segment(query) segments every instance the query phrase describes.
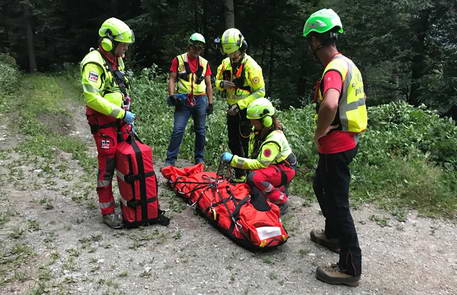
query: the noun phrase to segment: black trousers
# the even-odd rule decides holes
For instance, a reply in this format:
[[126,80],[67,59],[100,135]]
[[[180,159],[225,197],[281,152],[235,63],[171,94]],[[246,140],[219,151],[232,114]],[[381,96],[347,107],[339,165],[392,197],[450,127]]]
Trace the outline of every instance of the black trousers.
[[[248,157],[249,134],[250,134],[252,126],[250,123],[249,119],[246,118],[246,109],[239,111],[237,115],[233,116],[227,115],[228,142],[229,148],[232,154],[237,155],[241,157]],[[246,175],[245,170],[241,169],[235,168],[235,175],[237,178]]]
[[349,196],[350,172],[349,165],[357,153],[357,148],[340,153],[332,154],[319,154],[319,160],[313,185],[316,196],[325,219],[325,233],[328,238],[338,238],[341,250],[338,264],[344,272],[353,275],[361,275],[361,264],[362,256],[358,241],[358,238],[353,219],[350,212],[348,196]]

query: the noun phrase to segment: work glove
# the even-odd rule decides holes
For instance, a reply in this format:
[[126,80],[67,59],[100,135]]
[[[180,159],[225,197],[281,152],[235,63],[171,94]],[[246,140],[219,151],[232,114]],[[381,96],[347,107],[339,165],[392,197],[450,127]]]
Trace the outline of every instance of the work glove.
[[230,163],[233,158],[233,154],[232,154],[228,152],[224,152],[221,156],[221,160],[225,162]]
[[127,123],[128,124],[132,124],[135,119],[136,115],[133,113],[129,111],[125,111],[125,114],[123,118],[123,121]]
[[232,104],[234,105],[230,105],[227,111],[227,114],[231,116],[234,116],[238,114],[240,110],[238,104]]
[[186,100],[187,100],[187,95],[185,94],[173,94],[175,95],[171,95],[167,98],[167,102],[169,106],[173,106],[184,105]]
[[211,103],[212,104],[208,104],[208,106],[206,112],[207,115],[211,115],[213,112],[213,104]]

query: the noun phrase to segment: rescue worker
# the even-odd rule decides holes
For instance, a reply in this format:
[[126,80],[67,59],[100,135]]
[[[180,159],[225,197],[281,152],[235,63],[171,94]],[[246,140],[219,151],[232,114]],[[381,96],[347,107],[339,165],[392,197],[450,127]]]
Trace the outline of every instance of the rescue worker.
[[[228,142],[229,148],[232,153],[241,157],[247,156],[249,137],[252,127],[249,121],[246,117],[246,109],[250,103],[259,98],[263,98],[265,94],[265,85],[261,67],[256,62],[253,58],[246,53],[248,45],[241,32],[238,29],[232,28],[224,32],[220,41],[221,51],[229,57],[224,59],[217,69],[216,84],[217,89],[226,93],[228,106],[227,113]],[[245,181],[245,171],[241,169],[235,169],[236,177],[238,181]]]
[[305,23],[303,34],[307,40],[309,49],[325,68],[316,93],[317,110],[317,124],[314,139],[319,155],[319,160],[314,179],[313,187],[325,220],[325,230],[312,230],[310,234],[311,240],[335,252],[339,252],[339,262],[330,266],[321,266],[317,268],[316,278],[330,284],[342,284],[352,286],[358,286],[361,275],[362,255],[354,222],[350,212],[348,196],[349,195],[350,173],[349,165],[357,153],[358,135],[367,128],[367,112],[365,102],[365,95],[361,72],[353,62],[339,52],[336,46],[337,37],[343,32],[343,27],[339,16],[331,9],[321,9],[310,16]]
[[97,49],[93,49],[85,56],[81,63],[82,86],[86,104],[86,116],[97,147],[98,163],[97,191],[103,222],[112,228],[118,229],[122,227],[122,217],[115,210],[116,206],[112,189],[112,182],[115,166],[115,155],[117,143],[125,139],[132,127],[136,115],[130,111],[130,98],[127,91],[127,83],[124,73],[124,64],[123,59],[128,48],[134,41],[134,34],[127,24],[113,17],[106,20],[101,26],[99,30],[100,41]]
[[206,129],[206,115],[213,113],[213,92],[211,82],[211,70],[208,61],[201,56],[205,46],[205,40],[204,36],[198,33],[193,33],[188,40],[187,52],[177,56],[173,59],[171,64],[168,82],[168,104],[175,107],[174,116],[174,126],[167,152],[167,157],[165,162],[165,166],[174,165],[177,158],[189,117],[192,116],[194,123],[195,140],[194,159],[195,163],[204,162],[205,135]]
[[247,177],[247,182],[250,186],[255,198],[261,195],[265,197],[273,203],[279,206],[282,215],[286,213],[288,205],[287,186],[295,176],[297,163],[296,158],[282,130],[282,127],[275,115],[275,109],[270,101],[265,98],[259,98],[250,104],[247,109],[247,117],[253,126],[249,139],[249,158],[245,158],[225,151],[220,158],[234,167],[246,170],[250,170]]

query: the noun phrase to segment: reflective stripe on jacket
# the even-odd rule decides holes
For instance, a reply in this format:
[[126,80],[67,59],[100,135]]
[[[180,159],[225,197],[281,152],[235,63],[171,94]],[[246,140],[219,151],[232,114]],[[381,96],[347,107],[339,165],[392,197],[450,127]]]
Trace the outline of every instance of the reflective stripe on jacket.
[[[216,87],[221,91],[227,91],[227,103],[230,105],[237,103],[240,109],[245,109],[253,101],[258,98],[261,98],[265,96],[265,84],[261,68],[252,57],[246,54],[245,55],[238,68],[233,69],[229,57],[225,58],[219,66],[217,70],[216,81]],[[224,80],[232,81],[236,84],[236,88],[224,90],[219,83]]]
[[189,66],[188,61],[188,57],[187,52],[178,56],[177,57],[178,64],[177,77],[177,92],[182,94],[186,94],[203,95],[206,93],[206,87],[205,76],[207,71],[208,61],[202,57],[198,56],[198,68],[196,73],[192,73]]
[[[106,61],[98,50],[91,50],[82,60],[80,65],[82,78],[81,79],[86,105],[90,108],[102,114],[111,116],[119,119],[123,117],[125,113],[122,107],[123,96],[118,86],[114,80],[112,73],[108,70]],[[124,69],[124,64],[122,58],[118,58],[118,70],[123,71]]]
[[[338,55],[327,65],[322,76],[322,80],[325,74],[325,73],[331,70],[334,70],[340,73],[343,81],[343,86],[339,101],[338,114],[337,122],[333,122],[341,125],[341,130],[357,133],[364,131],[367,127],[367,111],[365,102],[366,100],[363,83],[362,76],[359,70],[353,62],[348,58],[342,55]],[[319,110],[319,106],[323,99],[322,91],[319,87],[318,94],[318,105],[317,110]]]
[[264,168],[270,165],[278,164],[284,161],[292,152],[292,150],[284,134],[281,130],[274,130],[268,135],[258,148],[256,148],[256,141],[254,132],[250,134],[249,149],[249,156],[252,158],[245,158],[234,155],[234,156],[230,164],[234,167],[244,169],[252,170]]

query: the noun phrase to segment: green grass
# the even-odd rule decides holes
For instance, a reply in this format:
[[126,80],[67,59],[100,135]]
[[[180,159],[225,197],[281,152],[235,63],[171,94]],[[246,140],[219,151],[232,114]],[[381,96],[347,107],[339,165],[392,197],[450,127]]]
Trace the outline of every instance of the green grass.
[[[365,202],[372,202],[390,212],[399,220],[405,220],[406,210],[413,209],[426,216],[440,216],[452,218],[457,215],[457,151],[457,128],[453,121],[440,117],[434,112],[421,107],[416,108],[401,102],[398,102],[369,108],[369,128],[360,141],[359,153],[351,165],[352,175],[351,198],[355,206]],[[141,117],[137,124],[140,137],[154,147],[155,158],[164,159],[173,123],[173,109],[166,105],[166,90],[165,77],[156,77],[152,70],[145,69],[132,79],[133,110]],[[284,126],[287,138],[299,160],[300,167],[296,177],[291,184],[290,193],[303,198],[304,207],[316,199],[311,185],[318,157],[313,143],[314,119],[314,105],[309,105],[299,109],[293,108],[277,112],[279,117]],[[225,116],[225,100],[216,93],[214,114],[208,119],[205,160],[210,169],[216,169],[220,154],[228,149]],[[192,161],[193,157],[193,143],[192,120],[189,120],[185,137],[178,157]]]
[[71,80],[66,80],[69,75],[57,76],[53,76],[42,74],[22,75],[20,90],[14,95],[15,99],[9,99],[4,101],[5,107],[10,116],[16,118],[12,125],[16,132],[27,136],[26,143],[21,145],[19,150],[25,153],[51,160],[55,158],[55,153],[56,149],[72,154],[73,158],[79,161],[80,165],[87,171],[92,171],[95,167],[95,160],[87,155],[87,145],[77,138],[69,136],[67,129],[71,126],[71,118],[72,114],[67,110],[65,106],[68,93],[70,94],[69,98],[81,103],[81,95],[74,87],[74,82]]
[[[457,151],[457,127],[453,121],[440,117],[434,112],[421,107],[416,108],[400,102],[369,108],[369,130],[361,137],[359,152],[352,164],[351,200],[355,206],[365,202],[371,202],[389,211],[399,220],[404,220],[408,209],[416,209],[421,215],[454,218],[457,213]],[[63,107],[64,97],[82,106],[83,102],[80,94],[77,70],[73,69],[58,76],[39,74],[21,76],[21,88],[12,96],[5,95],[0,102],[2,112],[7,112],[14,119],[14,127],[17,132],[27,135],[27,143],[21,145],[21,151],[29,155],[30,160],[38,156],[49,160],[49,167],[39,167],[46,172],[65,174],[65,167],[53,168],[56,149],[70,153],[89,174],[95,171],[96,161],[88,156],[85,144],[63,132],[61,127],[69,123],[70,112]],[[173,109],[166,104],[167,95],[165,77],[156,75],[152,69],[145,69],[130,78],[132,88],[133,110],[138,116],[136,127],[140,137],[148,144],[154,147],[154,160],[164,160],[173,124]],[[300,163],[299,171],[290,188],[290,193],[302,198],[304,207],[315,201],[312,185],[312,180],[317,160],[317,154],[312,142],[314,126],[314,106],[310,105],[297,109],[282,110],[277,113],[285,128],[286,135]],[[217,94],[215,98],[215,112],[208,119],[207,128],[206,163],[212,171],[217,168],[220,153],[228,150],[226,130],[225,99]],[[193,122],[189,120],[185,137],[181,146],[179,158],[192,161],[194,145]],[[87,199],[86,193],[72,196],[76,201]],[[172,211],[179,213],[184,207],[173,204]],[[21,176],[19,169],[11,181],[17,181]]]

